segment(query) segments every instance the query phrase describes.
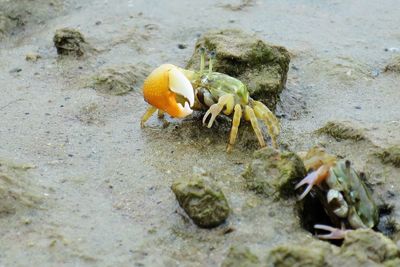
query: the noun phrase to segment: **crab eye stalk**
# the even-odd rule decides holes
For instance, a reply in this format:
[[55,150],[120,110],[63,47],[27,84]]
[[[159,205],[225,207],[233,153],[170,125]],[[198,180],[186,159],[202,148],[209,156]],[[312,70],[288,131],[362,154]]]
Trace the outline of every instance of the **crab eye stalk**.
[[176,66],[169,64],[164,64],[153,71],[146,79],[143,86],[143,92],[145,101],[151,105],[167,113],[173,117],[185,117],[191,114],[193,111],[190,107],[194,106],[194,90],[189,80]]

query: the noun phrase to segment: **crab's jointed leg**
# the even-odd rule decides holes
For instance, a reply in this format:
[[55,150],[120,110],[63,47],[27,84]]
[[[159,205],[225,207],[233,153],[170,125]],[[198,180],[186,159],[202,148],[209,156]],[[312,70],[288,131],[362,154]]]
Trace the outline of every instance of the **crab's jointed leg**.
[[271,138],[273,148],[277,148],[277,143],[276,139],[280,132],[279,123],[278,119],[276,117],[263,103],[258,101],[254,101],[253,106],[256,117],[261,119],[267,127],[268,129],[268,133]]
[[255,115],[254,111],[250,106],[246,106],[245,109],[245,119],[251,122],[252,127],[256,135],[261,147],[265,147],[265,142],[261,131],[258,124],[256,115]]
[[203,123],[204,125],[209,115],[211,114],[211,117],[207,126],[209,128],[211,128],[213,123],[215,119],[223,109],[225,107],[224,113],[228,115],[232,113],[234,102],[234,95],[232,94],[228,94],[221,96],[218,101],[218,103],[211,105],[211,106],[207,111],[203,118]]
[[143,116],[142,115],[141,122],[141,127],[144,128],[144,125],[147,120],[157,111],[157,108],[156,108],[151,105],[150,105]]
[[230,137],[227,149],[227,153],[231,151],[236,140],[238,130],[238,126],[239,127],[242,115],[242,110],[240,104],[236,104],[234,109],[234,113],[233,117],[231,130],[230,133]]

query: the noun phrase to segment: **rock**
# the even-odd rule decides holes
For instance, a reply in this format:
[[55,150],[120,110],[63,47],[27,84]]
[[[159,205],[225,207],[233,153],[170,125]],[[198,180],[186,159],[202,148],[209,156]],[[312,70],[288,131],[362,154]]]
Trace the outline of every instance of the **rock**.
[[258,38],[253,35],[234,29],[226,30],[215,30],[207,32],[197,41],[194,52],[186,68],[198,70],[200,61],[200,48],[204,46],[207,50],[216,52],[216,60],[213,69],[218,72],[224,73],[239,79],[247,85],[251,97],[262,102],[268,106],[271,110],[275,110],[277,102],[286,82],[290,59],[289,53],[284,47],[271,45]]
[[134,85],[141,83],[149,72],[148,65],[135,66],[137,65],[128,65],[126,66],[116,66],[102,70],[98,74],[92,78],[92,81],[90,87],[93,87],[97,92],[113,95],[121,95],[125,94],[134,89]]
[[384,71],[387,72],[393,72],[400,73],[400,56],[395,57],[385,68]]
[[85,51],[88,46],[82,33],[77,30],[70,28],[62,28],[57,30],[53,38],[53,41],[59,55],[71,55],[80,57],[84,55]]
[[321,248],[317,246],[289,245],[282,245],[272,249],[266,258],[266,267],[298,267],[302,266],[313,267],[322,267],[327,266],[324,255],[326,254],[326,250]]
[[228,203],[222,191],[212,183],[210,183],[202,178],[193,178],[186,180],[176,180],[171,187],[179,203],[179,204],[196,225],[203,228],[210,228],[215,227],[223,223],[227,218],[229,216],[230,210]]
[[232,246],[230,249],[228,254],[222,264],[221,267],[245,267],[260,266],[260,262],[257,256],[252,253],[249,248],[241,245],[237,246]]
[[380,233],[374,231],[370,229],[357,229],[359,230],[349,231],[346,235],[344,241],[341,247],[341,254],[345,256],[353,256],[359,259],[371,260],[377,263],[382,263],[391,260],[398,259],[400,255],[398,248],[394,242]]
[[326,125],[319,129],[317,131],[318,134],[325,134],[330,136],[334,138],[338,141],[343,140],[352,140],[357,141],[364,140],[366,139],[364,134],[362,130],[355,127],[354,126],[351,122],[345,122],[331,121],[326,124]]
[[374,154],[381,159],[382,163],[387,164],[391,164],[395,166],[396,167],[400,168],[400,145],[396,145],[398,146],[393,146],[388,148],[382,149]]
[[30,52],[31,53],[27,53],[25,57],[26,61],[36,62],[37,60],[41,58],[41,57],[38,53]]
[[274,196],[282,198],[287,198],[295,195],[294,187],[297,182],[306,176],[306,171],[303,162],[295,153],[289,152],[280,152],[270,147],[266,147],[254,152],[253,159],[246,169],[242,176],[246,179],[247,187],[257,193],[269,196]]
[[36,206],[40,202],[41,198],[36,191],[35,186],[29,183],[25,176],[28,169],[35,167],[30,165],[20,165],[4,160],[0,160],[0,215],[9,214],[13,214],[19,210],[25,207],[31,208]]

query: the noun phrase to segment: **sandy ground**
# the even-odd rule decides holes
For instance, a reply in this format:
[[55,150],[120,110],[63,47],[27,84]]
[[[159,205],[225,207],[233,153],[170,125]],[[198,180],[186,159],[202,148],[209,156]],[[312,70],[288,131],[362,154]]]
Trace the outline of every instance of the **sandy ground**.
[[[283,114],[281,144],[295,151],[305,150],[318,143],[324,144],[330,151],[352,159],[358,168],[368,168],[370,148],[400,144],[399,74],[383,73],[384,66],[398,53],[400,46],[400,1],[249,1],[250,5],[239,8],[228,8],[229,1],[90,0],[86,1],[39,1],[33,6],[26,23],[0,42],[0,158],[35,165],[26,175],[43,201],[34,208],[20,208],[16,213],[0,216],[0,266],[214,266],[220,264],[232,244],[247,244],[260,258],[273,246],[290,241],[306,242],[314,237],[301,228],[293,207],[294,201],[278,202],[258,196],[245,189],[241,175],[253,152],[240,145],[229,155],[224,152],[228,134],[202,128],[198,115],[183,121],[174,121],[165,129],[157,118],[152,118],[145,129],[140,128],[140,118],[146,107],[141,94],[139,81],[132,92],[123,96],[103,95],[86,86],[88,79],[103,68],[128,64],[156,66],[166,62],[184,66],[191,55],[198,36],[211,28],[236,28],[255,33],[269,42],[285,46],[293,54],[287,83],[278,112]],[[170,188],[174,178],[188,176],[194,172],[205,172],[214,178],[225,192],[233,211],[227,223],[213,230],[201,230],[184,217]],[[52,39],[56,28],[71,27],[81,31],[96,50],[80,59],[58,58]],[[330,120],[349,121],[362,128],[369,140],[359,143],[348,141],[338,142],[331,138],[316,136],[313,132]],[[396,194],[390,199],[395,206],[394,219],[400,220],[397,178],[400,170],[386,166],[369,172],[376,174],[371,181],[378,189],[374,194],[381,198],[389,189]],[[37,62],[27,62],[24,57],[31,52],[39,53],[41,57]],[[179,43],[185,45],[185,49],[178,48]],[[223,234],[232,227],[232,233]],[[1,0],[3,6],[9,1]]]

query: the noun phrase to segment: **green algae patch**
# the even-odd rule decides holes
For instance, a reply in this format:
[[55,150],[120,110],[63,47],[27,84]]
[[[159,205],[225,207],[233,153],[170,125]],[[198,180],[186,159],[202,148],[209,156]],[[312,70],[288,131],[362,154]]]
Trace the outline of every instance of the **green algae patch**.
[[282,245],[277,247],[276,247],[270,251],[266,258],[266,267],[287,267],[298,266],[319,267],[323,267],[328,265],[325,261],[325,256],[326,251],[318,246],[287,245]]
[[286,83],[289,66],[290,58],[289,52],[284,47],[269,44],[254,35],[246,33],[237,29],[228,29],[226,30],[214,30],[207,32],[199,38],[196,44],[194,53],[188,63],[186,68],[198,70],[200,60],[201,48],[204,47],[209,51],[214,51],[216,54],[216,59],[212,70],[227,74],[240,80],[247,86],[251,97],[262,102],[267,105],[270,109],[275,110],[279,97]]
[[365,140],[366,138],[362,130],[353,126],[350,122],[345,122],[331,121],[327,123],[326,124],[326,125],[316,131],[316,133],[320,134],[324,134],[328,135],[332,137],[338,141],[345,140],[351,140],[358,141]]
[[203,228],[210,228],[215,227],[223,223],[227,218],[229,216],[230,210],[227,199],[220,188],[202,178],[191,178],[187,180],[180,179],[174,182],[171,188],[177,199],[179,204],[196,225]]
[[77,30],[70,28],[60,28],[62,29],[57,29],[53,38],[53,41],[59,55],[63,55],[70,56],[70,55],[79,57],[84,55],[88,47],[88,45],[82,33]]
[[245,246],[240,245],[238,246],[232,246],[229,251],[221,266],[222,267],[251,267],[260,266],[260,261],[256,255],[251,252],[249,248]]
[[306,176],[306,171],[303,162],[299,156],[292,152],[280,152],[270,147],[266,147],[253,153],[253,159],[246,169],[243,175],[246,181],[247,188],[265,196],[274,196],[280,198],[288,198],[295,195],[294,187],[297,182]]
[[97,91],[104,94],[115,95],[122,95],[126,94],[134,89],[136,85],[142,83],[145,77],[149,70],[147,65],[125,65],[121,66],[115,66],[102,70],[92,78],[88,86],[93,88]]
[[387,72],[391,72],[400,73],[400,56],[395,57],[385,68],[384,71]]
[[381,159],[382,163],[387,164],[391,164],[398,168],[400,168],[400,145],[396,145],[398,146],[393,146],[388,148],[382,149],[382,150],[375,153],[376,156]]
[[0,159],[0,215],[15,214],[19,209],[26,208],[34,208],[39,204],[41,197],[35,188],[35,186],[29,183],[29,181],[26,176],[28,170],[34,167],[34,166],[27,164],[16,164],[12,162],[5,160]]
[[382,234],[374,231],[370,229],[357,229],[359,230],[349,231],[346,235],[343,244],[341,247],[341,255],[355,257],[358,259],[370,260],[377,263],[383,263],[386,261],[398,259],[400,255],[397,245],[390,239]]

